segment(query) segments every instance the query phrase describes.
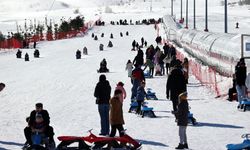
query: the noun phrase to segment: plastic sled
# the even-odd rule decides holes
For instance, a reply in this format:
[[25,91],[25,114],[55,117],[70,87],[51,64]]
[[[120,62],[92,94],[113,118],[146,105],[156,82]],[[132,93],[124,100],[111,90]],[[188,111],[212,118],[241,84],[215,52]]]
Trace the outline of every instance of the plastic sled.
[[130,108],[129,109],[129,113],[134,112],[136,112],[138,105],[139,104],[135,101],[131,101]]
[[[132,138],[128,135],[125,134],[124,136],[120,137],[99,137],[93,134],[90,129],[89,134],[89,135],[85,137],[69,136],[62,136],[58,137],[58,140],[62,142],[58,145],[57,150],[80,150],[85,149],[83,150],[97,149],[101,149],[105,147],[107,144],[107,147],[114,148],[124,148],[131,150],[137,150],[141,148],[141,144]],[[74,143],[75,142],[79,143],[78,147],[70,147],[70,145]],[[86,144],[87,143],[93,144],[91,146]]]
[[49,143],[49,139],[46,137],[43,136],[45,135],[38,133],[36,133],[32,135],[31,140],[32,138],[32,143],[34,144],[30,145],[23,145],[25,146],[21,149],[26,150],[55,150],[55,143]]
[[158,100],[157,96],[156,98],[156,93],[151,91],[153,90],[151,88],[147,88],[146,97],[147,100]]
[[243,133],[242,138],[244,138],[244,141],[242,143],[238,144],[230,144],[226,145],[226,148],[229,150],[250,150],[250,141],[249,137],[250,139],[250,134],[244,134]]
[[145,71],[147,72],[144,72],[144,77],[147,78],[152,78],[152,76],[151,76],[149,71]]
[[146,116],[148,117],[155,118],[156,116],[153,110],[153,107],[148,107],[147,105],[143,105],[141,108],[141,114],[142,118]]
[[250,107],[250,99],[249,98],[245,98],[241,101],[239,101],[238,109],[244,111],[244,113],[247,109],[247,107]]

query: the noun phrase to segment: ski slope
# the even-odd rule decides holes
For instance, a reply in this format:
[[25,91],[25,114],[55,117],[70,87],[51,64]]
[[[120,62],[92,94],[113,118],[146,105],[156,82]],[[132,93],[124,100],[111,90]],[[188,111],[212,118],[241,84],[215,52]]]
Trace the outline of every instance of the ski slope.
[[[124,109],[125,127],[129,135],[140,141],[143,145],[143,150],[173,150],[178,143],[178,128],[175,122],[174,116],[170,113],[172,106],[171,102],[165,98],[165,88],[167,77],[165,76],[147,79],[147,86],[153,89],[157,94],[159,101],[149,101],[149,105],[154,107],[157,118],[141,118],[133,114],[128,114],[131,84],[129,79],[125,70],[125,65],[128,59],[133,59],[137,52],[130,51],[132,39],[140,40],[143,35],[149,44],[154,44],[156,33],[153,26],[108,26],[102,27],[96,27],[86,36],[73,39],[38,43],[38,47],[41,52],[41,59],[33,59],[33,49],[23,50],[23,53],[29,53],[31,61],[26,63],[23,59],[15,59],[15,52],[0,53],[0,78],[7,86],[0,94],[0,116],[1,120],[0,125],[1,129],[0,134],[0,149],[16,150],[21,148],[24,141],[23,129],[26,125],[25,119],[34,108],[35,103],[40,102],[44,103],[44,108],[49,111],[51,119],[51,124],[54,128],[55,132],[55,137],[62,135],[87,135],[87,130],[94,129],[94,133],[98,134],[100,129],[99,116],[93,94],[95,86],[98,81],[99,76],[96,72],[102,59],[106,58],[109,68],[111,72],[106,74],[107,78],[111,84],[113,93],[116,84],[119,80],[125,82],[125,88],[128,93],[128,97],[125,101],[123,111]],[[201,125],[195,127],[189,126],[187,131],[190,148],[195,149],[217,150],[224,149],[227,143],[241,142],[240,135],[250,131],[249,112],[240,112],[236,109],[237,103],[233,102],[232,103],[219,99],[214,99],[215,95],[199,83],[191,76],[190,83],[188,86],[189,102],[195,117]],[[75,51],[84,47],[85,45],[88,49],[89,55],[80,60],[75,60]],[[113,48],[106,48],[102,53],[98,49],[99,44],[102,43],[106,46],[109,40],[110,32],[114,33]],[[92,32],[99,35],[105,32],[105,38],[94,41],[91,37]],[[131,33],[129,37],[119,37],[120,32],[127,32]]]

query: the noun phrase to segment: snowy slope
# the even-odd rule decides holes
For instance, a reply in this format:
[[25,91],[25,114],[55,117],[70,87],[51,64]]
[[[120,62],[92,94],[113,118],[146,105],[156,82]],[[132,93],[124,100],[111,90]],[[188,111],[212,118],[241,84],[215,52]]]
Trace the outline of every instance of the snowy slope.
[[[24,142],[23,129],[26,125],[25,118],[34,107],[35,102],[43,102],[46,109],[50,112],[51,118],[51,123],[55,130],[56,136],[65,135],[86,135],[88,130],[94,128],[94,133],[98,134],[100,129],[98,112],[93,95],[93,91],[100,75],[95,72],[99,66],[99,62],[105,57],[108,62],[108,67],[112,73],[105,74],[112,85],[112,92],[117,82],[121,81],[125,82],[125,88],[128,93],[128,97],[125,101],[124,106],[125,128],[128,129],[128,134],[142,142],[144,150],[173,150],[178,143],[178,132],[174,117],[170,112],[172,108],[171,102],[165,100],[165,86],[167,78],[164,76],[146,80],[147,87],[151,87],[157,94],[160,99],[159,101],[149,101],[149,105],[154,107],[155,112],[158,117],[154,119],[146,118],[141,118],[133,114],[128,113],[131,84],[129,79],[125,70],[125,65],[128,59],[133,59],[137,52],[131,52],[131,41],[135,39],[139,41],[142,36],[147,40],[149,44],[154,43],[156,33],[152,26],[108,26],[106,27],[96,27],[86,37],[67,40],[40,43],[38,44],[42,58],[36,60],[32,56],[33,50],[23,50],[31,55],[31,62],[24,62],[23,58],[22,60],[15,59],[15,53],[5,53],[0,56],[0,68],[1,72],[0,76],[1,82],[5,82],[7,86],[4,91],[0,93],[0,116],[1,120],[0,125],[1,129],[0,134],[0,149],[8,149],[15,150],[20,149],[22,143]],[[194,149],[214,150],[225,149],[226,143],[241,142],[240,135],[249,131],[249,112],[242,113],[236,110],[237,103],[229,103],[225,101],[214,99],[215,95],[199,83],[191,76],[190,82],[188,88],[191,110],[194,114],[200,125],[196,127],[188,126],[188,139],[190,147]],[[80,60],[75,60],[75,53],[76,49],[82,49],[83,46],[87,46],[89,51],[89,55]],[[100,43],[107,45],[111,31],[114,35],[113,44],[114,48],[107,48],[102,52],[98,51],[98,47]],[[105,32],[105,38],[95,41],[90,37],[92,32],[99,35]],[[124,32],[129,31],[130,37],[119,38],[119,31]]]

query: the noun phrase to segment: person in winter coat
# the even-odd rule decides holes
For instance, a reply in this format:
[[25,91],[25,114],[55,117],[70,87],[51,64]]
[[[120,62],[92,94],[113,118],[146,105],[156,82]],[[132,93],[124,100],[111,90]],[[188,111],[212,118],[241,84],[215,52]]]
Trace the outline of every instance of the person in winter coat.
[[172,101],[173,105],[173,110],[174,112],[177,111],[178,100],[178,96],[182,93],[187,91],[186,83],[185,78],[183,72],[181,68],[181,64],[178,65],[177,64],[169,75],[167,80],[166,91],[166,97]]
[[132,51],[135,51],[136,43],[135,39],[132,43]]
[[143,57],[144,55],[142,50],[140,49],[139,49],[137,54],[133,61],[133,64],[141,67],[144,63],[144,58]]
[[142,70],[146,70],[147,67],[149,67],[150,76],[153,77],[154,73],[154,66],[153,59],[155,54],[154,51],[154,47],[151,45],[146,51],[146,63],[144,64],[146,64],[144,69]]
[[122,95],[119,96],[121,96],[120,99],[123,104],[124,99],[126,99],[126,90],[124,88],[124,83],[122,82],[118,82],[116,89],[117,90],[121,90],[122,91]]
[[105,58],[100,62],[100,67],[99,72],[101,73],[105,72],[109,72],[109,69],[107,67],[107,62]]
[[250,74],[249,72],[246,78],[245,84],[247,88],[247,91],[250,92]]
[[54,134],[53,127],[49,126],[50,122],[50,119],[48,111],[43,109],[43,104],[41,103],[37,103],[36,105],[36,109],[31,112],[30,115],[28,122],[28,126],[26,128],[25,126],[24,132],[26,140],[25,144],[33,145],[32,144],[31,136],[32,132],[32,126],[35,124],[36,120],[36,116],[38,113],[42,116],[44,123],[46,127],[44,130],[44,132],[45,136],[49,138],[49,143],[54,143],[54,137],[53,139]]
[[182,64],[184,75],[186,82],[186,84],[188,84],[189,74],[189,63],[187,58],[184,58],[184,62]]
[[163,52],[161,50],[160,54],[159,63],[161,70],[161,74],[164,75],[165,75],[165,73],[164,60],[165,56]]
[[0,83],[0,92],[5,88],[5,84],[4,83]]
[[141,39],[141,47],[144,47],[144,43],[145,41],[143,37]]
[[16,58],[21,58],[22,56],[22,52],[19,48],[16,54]]
[[37,112],[35,122],[31,125],[32,133],[33,133],[37,132],[41,134],[44,133],[47,126],[42,116],[42,114],[38,113]]
[[175,111],[175,115],[177,119],[177,124],[179,127],[179,132],[180,142],[178,146],[177,145],[176,149],[184,149],[188,148],[187,138],[186,131],[188,123],[188,118],[189,108],[187,100],[187,92],[186,92],[179,94],[179,100],[178,109],[176,113]]
[[236,79],[236,86],[238,101],[241,101],[243,97],[244,98],[246,95],[246,89],[245,85],[246,77],[246,67],[244,58],[241,58],[237,65],[235,69]]
[[131,77],[133,68],[133,64],[129,59],[128,62],[127,62],[125,70],[129,71],[128,72],[128,77]]
[[145,83],[143,80],[140,84],[140,85],[137,89],[137,93],[136,98],[138,105],[136,113],[137,111],[137,114],[140,114],[141,110],[141,106],[144,101],[146,93],[145,90]]
[[122,103],[120,98],[122,97],[122,91],[118,89],[116,89],[114,93],[114,95],[110,100],[110,118],[111,130],[110,137],[114,137],[116,134],[116,130],[120,131],[119,132],[120,137],[124,135],[124,131],[123,124],[125,124],[124,122],[122,106]]
[[132,85],[133,83],[132,87],[131,91],[132,91],[131,99],[135,99],[137,94],[137,89],[140,85],[141,82],[146,80],[145,79],[145,78],[143,70],[137,65],[135,65],[135,68],[132,72]]
[[94,96],[96,97],[96,104],[98,105],[98,109],[100,117],[101,123],[101,130],[100,135],[109,135],[109,107],[110,109],[109,103],[111,91],[111,87],[109,83],[110,82],[106,80],[106,76],[102,74],[99,78],[99,82],[97,84],[95,88]]

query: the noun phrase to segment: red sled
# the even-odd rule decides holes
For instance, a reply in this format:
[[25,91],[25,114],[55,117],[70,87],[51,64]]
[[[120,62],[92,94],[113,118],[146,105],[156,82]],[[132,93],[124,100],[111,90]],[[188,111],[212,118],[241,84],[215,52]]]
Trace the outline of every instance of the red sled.
[[[124,136],[120,137],[99,137],[93,134],[90,129],[89,134],[89,135],[85,137],[69,136],[62,136],[58,137],[58,140],[62,142],[57,146],[57,150],[85,150],[109,148],[125,148],[131,150],[137,150],[141,149],[141,144],[126,134]],[[72,143],[78,143],[78,146],[73,147],[69,147],[74,144]]]

